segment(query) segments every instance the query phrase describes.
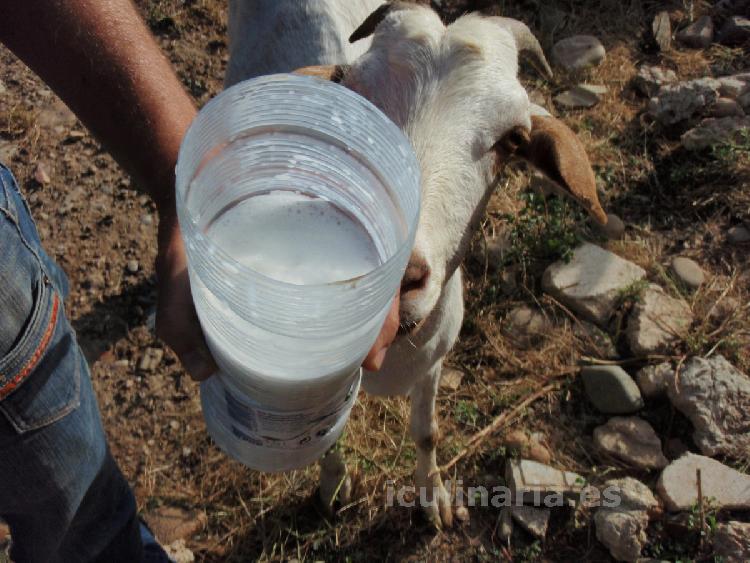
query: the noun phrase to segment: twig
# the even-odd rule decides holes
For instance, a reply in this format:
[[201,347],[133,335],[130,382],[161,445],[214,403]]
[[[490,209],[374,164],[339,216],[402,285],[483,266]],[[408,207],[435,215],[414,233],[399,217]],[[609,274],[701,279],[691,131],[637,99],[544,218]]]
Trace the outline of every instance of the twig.
[[461,459],[474,452],[481,443],[491,434],[498,430],[504,425],[513,419],[524,409],[529,405],[559,387],[559,382],[553,382],[544,386],[519,403],[511,410],[498,415],[490,424],[472,436],[468,441],[464,449],[455,456],[446,464],[441,467],[439,471],[445,472],[458,463]]
[[678,356],[664,355],[647,355],[634,358],[629,358],[621,360],[604,360],[595,358],[588,356],[581,356],[580,359],[583,362],[595,365],[627,365],[635,363],[640,363],[646,361],[658,360],[662,361],[675,359]]

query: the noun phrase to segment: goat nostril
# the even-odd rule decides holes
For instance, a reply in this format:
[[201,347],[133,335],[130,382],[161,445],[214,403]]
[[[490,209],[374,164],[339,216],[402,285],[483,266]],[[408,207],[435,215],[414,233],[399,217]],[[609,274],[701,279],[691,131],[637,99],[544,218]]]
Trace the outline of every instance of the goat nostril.
[[401,293],[404,294],[421,290],[426,286],[429,275],[429,267],[423,264],[409,264],[407,268],[401,283]]

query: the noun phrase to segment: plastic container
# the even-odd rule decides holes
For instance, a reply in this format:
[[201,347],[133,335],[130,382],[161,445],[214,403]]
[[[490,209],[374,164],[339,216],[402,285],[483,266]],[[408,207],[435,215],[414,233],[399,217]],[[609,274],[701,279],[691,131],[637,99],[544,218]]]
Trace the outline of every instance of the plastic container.
[[239,83],[221,93],[203,108],[183,139],[176,171],[178,216],[186,246],[193,299],[209,346],[221,371],[201,385],[201,399],[208,431],[223,450],[246,465],[264,471],[282,471],[304,466],[321,457],[340,435],[356,397],[360,379],[359,365],[377,336],[403,274],[413,243],[419,215],[419,167],[408,140],[384,114],[362,97],[337,84],[306,76],[274,75]]

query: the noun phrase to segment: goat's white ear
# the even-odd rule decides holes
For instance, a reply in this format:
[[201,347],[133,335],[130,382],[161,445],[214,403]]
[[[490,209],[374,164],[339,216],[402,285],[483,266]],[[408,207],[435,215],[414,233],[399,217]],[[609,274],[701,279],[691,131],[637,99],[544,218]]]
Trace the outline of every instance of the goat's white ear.
[[607,217],[598,200],[595,176],[584,147],[573,131],[559,120],[550,116],[533,115],[531,119],[532,127],[530,132],[521,127],[514,128],[495,144],[495,148],[501,160],[512,155],[524,159],[556,183],[562,191],[581,204],[588,213],[599,223],[604,226],[607,222]]
[[313,66],[302,67],[293,71],[293,74],[312,76],[339,83],[343,80],[345,74],[348,69],[348,65],[317,65]]

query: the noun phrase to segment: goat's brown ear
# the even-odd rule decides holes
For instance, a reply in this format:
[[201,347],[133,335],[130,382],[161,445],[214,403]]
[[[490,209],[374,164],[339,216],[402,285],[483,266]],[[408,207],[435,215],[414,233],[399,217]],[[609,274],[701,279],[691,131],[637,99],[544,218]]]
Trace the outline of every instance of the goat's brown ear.
[[[557,119],[547,116],[531,116],[532,128],[526,138],[511,131],[497,143],[496,148],[506,153],[512,153],[528,162],[552,180],[568,195],[580,203],[595,220],[602,225],[607,224],[607,217],[598,200],[595,176],[584,147],[573,131]],[[503,142],[508,135],[513,136],[503,147]]]
[[293,71],[294,74],[304,75],[317,77],[325,80],[329,80],[338,83],[342,81],[349,67],[348,65],[317,65],[313,66],[302,67]]
[[370,14],[351,35],[348,42],[353,43],[361,39],[368,37],[373,34],[378,25],[382,22],[389,13],[397,9],[405,9],[412,8],[414,5],[404,1],[395,1],[383,4]]

